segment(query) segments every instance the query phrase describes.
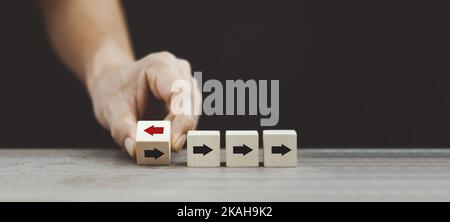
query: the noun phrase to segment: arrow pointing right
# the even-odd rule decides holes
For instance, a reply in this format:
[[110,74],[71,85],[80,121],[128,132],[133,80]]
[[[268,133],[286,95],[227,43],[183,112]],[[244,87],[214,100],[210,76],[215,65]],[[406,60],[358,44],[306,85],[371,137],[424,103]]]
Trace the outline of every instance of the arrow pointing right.
[[203,156],[204,156],[210,152],[212,151],[212,149],[206,145],[204,143],[203,146],[193,146],[193,153],[196,154],[203,154]]
[[281,156],[283,156],[287,153],[291,151],[291,149],[282,144],[281,146],[272,146],[272,154],[281,154]]
[[233,154],[243,154],[244,156],[253,150],[253,149],[244,144],[241,146],[233,146]]
[[144,156],[147,158],[154,158],[155,160],[162,156],[164,153],[159,150],[156,148],[153,149],[155,150],[144,150]]

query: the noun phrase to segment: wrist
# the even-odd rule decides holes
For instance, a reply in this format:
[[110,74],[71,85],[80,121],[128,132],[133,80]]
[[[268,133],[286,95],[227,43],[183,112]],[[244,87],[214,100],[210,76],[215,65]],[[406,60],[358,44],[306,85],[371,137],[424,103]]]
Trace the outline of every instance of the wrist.
[[90,93],[102,78],[107,75],[113,74],[117,70],[123,67],[127,66],[131,64],[135,61],[130,50],[125,50],[121,48],[116,44],[110,42],[104,44],[98,49],[93,57],[89,63],[85,71],[85,77],[84,81],[87,88]]

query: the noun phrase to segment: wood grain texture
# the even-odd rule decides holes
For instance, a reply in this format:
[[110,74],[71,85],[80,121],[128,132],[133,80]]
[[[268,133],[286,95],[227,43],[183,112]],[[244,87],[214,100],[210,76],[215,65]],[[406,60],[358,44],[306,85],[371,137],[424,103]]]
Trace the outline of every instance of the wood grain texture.
[[126,154],[118,149],[11,149],[2,148],[0,152],[0,201],[368,201],[413,201],[423,200],[450,201],[450,150],[437,149],[411,150],[403,149],[381,150],[373,149],[367,150],[345,149],[302,149],[299,153],[299,164],[297,168],[190,168],[186,167],[186,152],[173,155],[173,163],[169,166],[138,166],[128,158]]

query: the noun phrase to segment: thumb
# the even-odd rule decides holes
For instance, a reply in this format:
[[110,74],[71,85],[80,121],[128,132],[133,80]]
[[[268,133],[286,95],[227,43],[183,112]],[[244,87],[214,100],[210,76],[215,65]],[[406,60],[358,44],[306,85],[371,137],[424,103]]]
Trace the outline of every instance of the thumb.
[[118,144],[125,149],[130,156],[134,159],[136,157],[135,144],[136,128],[137,124],[136,122],[136,118],[131,112],[126,114],[120,118],[113,121],[111,125],[111,134],[116,143]]

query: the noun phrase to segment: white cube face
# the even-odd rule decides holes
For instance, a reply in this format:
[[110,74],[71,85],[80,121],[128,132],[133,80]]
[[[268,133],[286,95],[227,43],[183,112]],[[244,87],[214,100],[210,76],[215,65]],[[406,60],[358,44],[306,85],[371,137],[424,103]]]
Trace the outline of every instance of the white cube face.
[[149,142],[162,141],[170,141],[171,130],[170,125],[170,121],[138,121],[137,127],[136,138],[137,141]]
[[136,154],[137,164],[142,165],[166,165],[170,164],[171,156],[171,134],[170,121],[138,121],[137,127],[136,138]]
[[264,166],[273,167],[294,167],[298,165],[297,160],[297,134],[295,130],[264,130],[263,133],[264,159]]
[[220,131],[206,131],[189,131],[187,137],[187,165],[190,167],[220,167]]
[[258,131],[226,131],[226,167],[259,167],[259,150]]

